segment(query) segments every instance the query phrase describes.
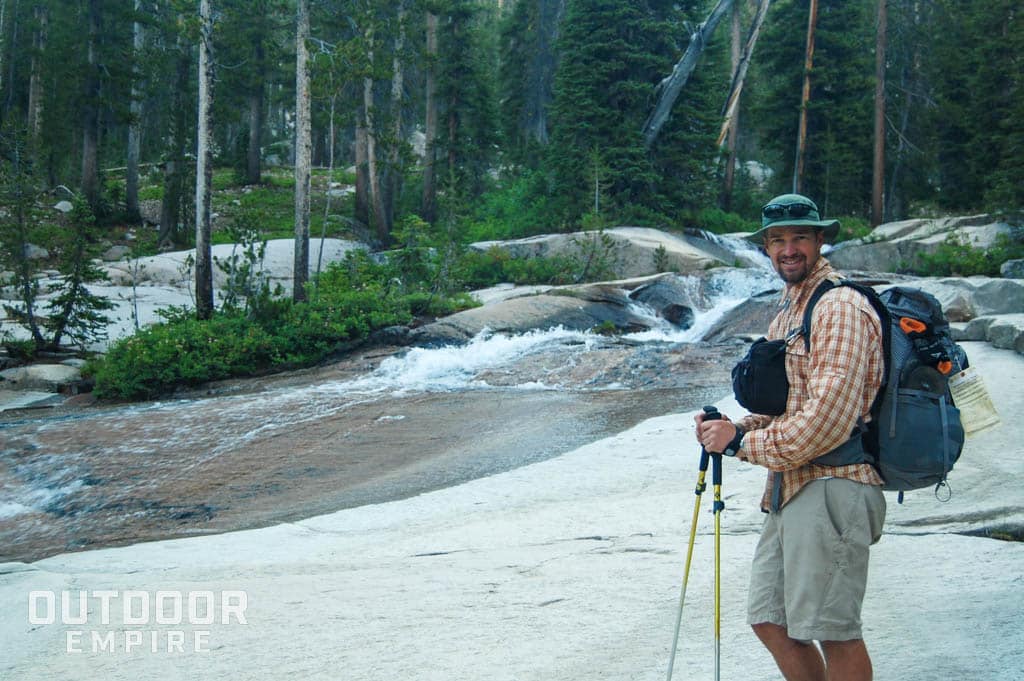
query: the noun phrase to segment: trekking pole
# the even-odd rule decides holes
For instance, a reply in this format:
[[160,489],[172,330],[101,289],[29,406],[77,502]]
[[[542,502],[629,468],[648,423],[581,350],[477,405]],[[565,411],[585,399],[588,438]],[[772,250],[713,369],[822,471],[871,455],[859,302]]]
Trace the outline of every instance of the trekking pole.
[[713,507],[715,536],[714,581],[714,636],[715,642],[714,675],[715,681],[720,681],[720,662],[721,638],[720,634],[721,592],[721,530],[720,523],[721,511],[725,509],[721,494],[722,480],[722,453],[712,453],[712,481],[714,498]]
[[[675,624],[667,675],[667,681],[671,681],[677,649],[682,614],[690,569],[702,494],[706,488],[705,478],[709,462],[709,453],[702,447],[701,452],[697,482],[695,489],[696,498],[694,507],[685,566],[678,606],[675,620]],[[714,406],[706,406],[704,420],[713,420],[721,418],[720,414]]]

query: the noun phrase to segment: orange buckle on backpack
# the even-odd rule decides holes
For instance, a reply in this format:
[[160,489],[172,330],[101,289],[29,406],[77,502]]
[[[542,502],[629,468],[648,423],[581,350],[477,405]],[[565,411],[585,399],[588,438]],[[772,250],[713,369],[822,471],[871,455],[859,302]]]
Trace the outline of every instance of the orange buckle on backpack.
[[926,324],[918,320],[907,317],[900,317],[900,328],[908,335],[917,334],[926,332],[928,328]]

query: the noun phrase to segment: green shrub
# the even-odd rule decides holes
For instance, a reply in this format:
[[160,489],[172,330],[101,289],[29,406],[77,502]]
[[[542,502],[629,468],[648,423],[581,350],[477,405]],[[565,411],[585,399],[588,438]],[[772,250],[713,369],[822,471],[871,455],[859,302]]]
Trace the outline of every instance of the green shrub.
[[848,216],[840,218],[840,229],[835,241],[839,242],[862,238],[868,236],[873,230],[869,221],[860,217]]
[[994,245],[988,249],[977,248],[971,244],[966,236],[953,233],[949,234],[933,254],[922,254],[918,256],[917,261],[908,268],[917,274],[929,276],[999,276],[1000,267],[1005,260],[1024,258],[1024,242],[1019,231],[1011,235],[1002,234],[998,236]]
[[753,221],[746,219],[735,213],[725,211],[717,207],[707,207],[699,210],[692,218],[695,227],[716,234],[723,234],[754,231],[760,225]]
[[467,242],[512,239],[553,231],[560,231],[553,222],[550,201],[547,195],[547,179],[544,174],[534,171],[526,171],[514,179],[491,191],[486,192],[476,201],[473,215],[466,221],[465,236]]
[[274,339],[260,327],[239,316],[218,316],[209,320],[177,319],[143,329],[134,335],[116,342],[110,347],[105,357],[91,364],[89,372],[95,376],[95,392],[99,398],[147,399],[166,394],[181,385],[192,385],[233,376],[253,374],[264,371],[273,364],[276,353]]
[[538,284],[563,284],[573,282],[575,274],[579,268],[576,259],[567,257],[529,258],[513,258],[504,249],[494,247],[485,252],[468,251],[461,256],[455,267],[454,277],[467,289],[482,288],[508,282],[521,285]]

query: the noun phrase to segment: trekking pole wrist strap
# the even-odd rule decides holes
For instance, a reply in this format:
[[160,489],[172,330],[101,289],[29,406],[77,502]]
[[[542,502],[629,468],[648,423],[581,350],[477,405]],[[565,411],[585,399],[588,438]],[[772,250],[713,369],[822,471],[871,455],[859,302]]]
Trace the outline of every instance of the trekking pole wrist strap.
[[734,424],[736,432],[733,438],[724,449],[723,454],[731,457],[736,455],[741,447],[743,438],[746,432],[741,426]]

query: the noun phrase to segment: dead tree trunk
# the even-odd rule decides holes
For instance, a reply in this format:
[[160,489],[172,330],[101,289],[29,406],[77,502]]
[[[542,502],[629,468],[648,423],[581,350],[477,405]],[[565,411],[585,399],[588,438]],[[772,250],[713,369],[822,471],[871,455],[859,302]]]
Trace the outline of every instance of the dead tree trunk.
[[876,76],[874,110],[874,142],[872,188],[872,204],[871,225],[876,226],[882,223],[884,219],[885,142],[885,91],[887,34],[887,0],[878,0],[878,8],[876,32]]
[[811,83],[810,79],[813,63],[818,6],[817,0],[811,0],[808,20],[803,84],[801,96],[801,101],[793,179],[793,193],[801,192],[805,165],[807,130]]
[[703,23],[698,25],[691,35],[689,44],[683,56],[673,69],[672,73],[658,84],[659,96],[651,113],[642,129],[645,148],[650,149],[664,125],[668,121],[672,107],[696,66],[697,61],[705,48],[708,40],[715,30],[722,17],[731,9],[734,0],[720,0]]
[[734,68],[733,76],[729,94],[723,110],[723,121],[718,138],[717,143],[720,147],[732,127],[733,119],[739,107],[739,103],[748,69],[751,62],[753,52],[770,5],[770,0],[759,0],[758,7],[745,43],[743,53],[739,60],[738,67]]
[[[735,168],[737,160],[737,142],[739,125],[738,108],[733,112],[728,126],[727,147],[727,157],[720,203],[722,209],[728,211],[730,208],[735,179]],[[741,22],[740,9],[738,5],[733,5],[730,30],[730,53],[734,81],[739,71],[741,56]]]
[[40,135],[42,131],[43,98],[42,85],[42,63],[47,44],[49,10],[46,6],[36,5],[33,10],[36,22],[33,34],[33,53],[31,58],[30,71],[28,113],[28,130],[34,145],[38,145]]
[[198,319],[208,319],[213,316],[214,306],[211,247],[212,153],[211,138],[214,70],[212,32],[212,18],[210,0],[200,0],[200,31],[198,87],[197,160],[196,164],[195,217],[196,222],[195,275],[196,311]]
[[310,31],[309,0],[298,0],[297,7],[296,53],[296,118],[295,141],[295,222],[294,231],[295,235],[293,279],[293,302],[306,301],[305,285],[308,280],[311,166],[311,123],[310,82],[308,67],[308,50],[307,43]]

